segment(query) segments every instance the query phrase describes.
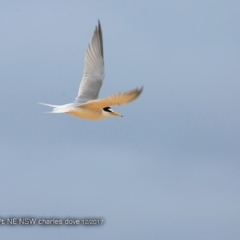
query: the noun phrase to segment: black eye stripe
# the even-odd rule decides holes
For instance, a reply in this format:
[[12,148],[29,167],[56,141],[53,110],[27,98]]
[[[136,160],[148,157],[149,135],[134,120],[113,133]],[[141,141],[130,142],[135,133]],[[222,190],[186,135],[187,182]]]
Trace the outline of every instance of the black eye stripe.
[[112,112],[112,109],[110,107],[106,107],[104,108],[103,109],[103,110],[108,112]]

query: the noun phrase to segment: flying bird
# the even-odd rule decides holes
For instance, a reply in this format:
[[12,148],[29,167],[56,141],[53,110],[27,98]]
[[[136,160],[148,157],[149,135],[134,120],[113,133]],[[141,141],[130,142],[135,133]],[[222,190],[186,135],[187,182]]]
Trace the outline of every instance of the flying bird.
[[41,103],[40,104],[48,106],[53,108],[51,113],[67,113],[79,118],[91,120],[101,120],[109,117],[114,116],[122,117],[122,115],[114,111],[110,106],[123,105],[131,102],[136,99],[140,95],[143,90],[143,87],[132,90],[127,92],[119,93],[106,97],[107,98],[98,99],[99,92],[101,88],[105,76],[104,69],[104,63],[103,40],[101,26],[99,21],[96,27],[93,35],[92,40],[88,47],[85,58],[85,64],[84,73],[80,85],[79,89],[78,94],[73,103],[62,105],[56,105]]

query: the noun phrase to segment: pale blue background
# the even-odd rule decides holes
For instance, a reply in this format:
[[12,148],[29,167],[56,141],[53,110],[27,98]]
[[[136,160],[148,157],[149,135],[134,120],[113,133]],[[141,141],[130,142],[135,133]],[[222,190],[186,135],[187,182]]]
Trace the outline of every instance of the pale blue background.
[[[5,240],[46,239],[60,240],[67,239],[134,239],[198,240],[202,239],[235,240],[240,239],[240,89],[240,2],[232,0],[174,1],[55,1],[2,1],[0,3],[0,107],[1,111],[0,126],[0,149],[1,153],[0,168],[0,217],[21,216],[66,218],[101,217],[105,219],[105,225],[98,227],[10,227],[0,226],[0,237]],[[102,24],[105,54],[106,78],[99,97],[144,86],[142,97],[132,104],[114,109],[123,114],[124,118],[113,118],[98,122],[85,121],[66,115],[51,115],[42,113],[48,108],[35,104],[41,102],[56,104],[69,103],[76,97],[80,80],[83,74],[84,56],[99,18]]]

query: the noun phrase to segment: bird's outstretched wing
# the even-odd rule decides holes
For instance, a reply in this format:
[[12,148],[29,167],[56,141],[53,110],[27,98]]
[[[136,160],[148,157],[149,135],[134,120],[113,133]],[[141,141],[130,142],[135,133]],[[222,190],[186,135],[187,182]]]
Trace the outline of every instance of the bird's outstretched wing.
[[104,60],[103,45],[103,41],[101,27],[99,20],[98,22],[98,26],[96,26],[92,39],[92,42],[89,44],[85,58],[85,67],[83,76],[82,80],[80,84],[78,95],[75,100],[75,102],[80,104],[86,102],[90,100],[97,99],[102,83],[104,79]]
[[89,101],[83,104],[81,104],[81,107],[85,107],[94,110],[100,110],[104,108],[105,107],[119,105],[123,105],[131,102],[137,98],[141,93],[143,91],[143,87],[139,88],[141,89],[136,89],[131,91],[122,93],[118,93],[102,99],[98,99]]

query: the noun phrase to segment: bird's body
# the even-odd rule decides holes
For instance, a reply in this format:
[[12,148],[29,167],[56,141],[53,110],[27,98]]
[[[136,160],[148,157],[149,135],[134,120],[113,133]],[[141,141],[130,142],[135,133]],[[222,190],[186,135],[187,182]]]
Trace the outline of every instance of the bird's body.
[[101,120],[106,118],[109,117],[109,113],[103,110],[96,111],[85,108],[83,108],[80,106],[78,107],[73,108],[67,113],[69,113],[74,116],[77,117],[84,119],[91,120]]
[[102,109],[100,110],[94,110],[82,107],[74,103],[71,103],[63,105],[55,105],[40,103],[43,105],[50,106],[48,107],[53,107],[53,109],[51,113],[67,113],[79,118],[90,120],[101,120],[106,118],[109,117],[109,112],[106,111]]
[[54,108],[51,113],[67,113],[79,118],[91,120],[99,120],[107,118],[111,116],[122,116],[122,115],[113,111],[109,106],[119,105],[123,105],[128,103],[136,99],[142,92],[143,88],[133,90],[128,92],[115,94],[108,97],[102,99],[98,99],[98,95],[104,79],[104,62],[103,45],[103,41],[101,27],[100,22],[98,22],[98,26],[95,29],[91,44],[89,44],[86,55],[85,60],[85,67],[83,76],[82,80],[80,84],[78,95],[73,103],[62,105],[54,105],[42,103],[41,104]]

